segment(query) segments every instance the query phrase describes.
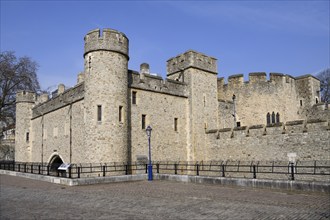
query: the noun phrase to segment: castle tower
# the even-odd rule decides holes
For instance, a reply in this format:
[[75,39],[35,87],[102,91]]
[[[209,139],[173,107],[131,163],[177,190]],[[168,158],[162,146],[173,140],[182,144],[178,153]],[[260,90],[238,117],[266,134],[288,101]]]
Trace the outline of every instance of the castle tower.
[[16,118],[15,141],[15,161],[22,161],[26,162],[31,161],[31,136],[32,138],[31,131],[31,127],[32,109],[35,104],[36,99],[36,95],[34,92],[26,91],[18,91],[16,95]]
[[122,162],[128,160],[127,135],[128,124],[127,117],[128,81],[127,77],[128,71],[128,39],[123,33],[110,29],[101,30],[97,29],[89,32],[85,37],[85,50],[84,54],[85,66],[85,96],[84,100],[85,110],[85,126],[86,140],[85,151],[86,159],[92,163],[109,162]]
[[187,83],[188,89],[188,97],[187,121],[188,125],[187,138],[187,161],[199,161],[204,160],[208,157],[205,154],[205,133],[207,129],[212,129],[217,128],[218,105],[217,90],[217,62],[215,58],[206,55],[192,50],[190,50],[176,57],[172,58],[167,61],[167,74],[168,78],[180,81]]

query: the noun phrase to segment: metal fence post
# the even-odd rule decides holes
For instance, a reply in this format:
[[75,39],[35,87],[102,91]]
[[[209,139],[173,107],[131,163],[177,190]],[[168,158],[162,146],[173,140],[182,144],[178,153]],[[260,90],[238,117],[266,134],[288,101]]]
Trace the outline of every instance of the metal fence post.
[[159,174],[159,163],[156,164],[157,173]]
[[103,168],[103,177],[105,177],[105,168],[106,170],[105,166],[101,167]]
[[72,177],[71,166],[67,169],[69,169],[69,178],[71,178]]
[[225,177],[225,166],[226,165],[222,164],[222,177]]
[[295,179],[294,174],[294,163],[291,163],[291,180],[294,180]]
[[253,165],[253,178],[256,179],[256,165]]
[[197,162],[196,167],[196,175],[199,176],[199,164]]
[[128,166],[129,165],[125,164],[125,175],[128,175]]
[[145,167],[145,172],[147,175],[148,171],[148,164],[146,164]]
[[78,167],[78,178],[80,178],[80,167]]
[[174,164],[175,174],[177,174],[177,164],[176,163]]
[[24,164],[24,171],[26,174],[26,164]]
[[47,165],[47,175],[50,175],[49,165]]
[[38,174],[41,174],[40,169],[41,171],[40,167],[41,168],[39,164],[38,166]]

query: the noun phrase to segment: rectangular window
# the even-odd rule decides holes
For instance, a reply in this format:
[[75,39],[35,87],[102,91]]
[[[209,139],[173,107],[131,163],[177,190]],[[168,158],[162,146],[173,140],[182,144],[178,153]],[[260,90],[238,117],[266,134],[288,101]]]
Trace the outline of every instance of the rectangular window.
[[236,126],[239,127],[241,127],[241,123],[240,122],[236,122]]
[[29,136],[29,132],[26,132],[26,142],[29,142],[30,137]]
[[132,91],[132,104],[136,105],[134,104],[136,104],[136,100],[137,92],[136,91]]
[[119,122],[122,122],[122,112],[123,106],[119,106]]
[[178,131],[178,118],[174,118],[174,131]]
[[142,129],[146,129],[146,115],[142,115]]
[[303,101],[301,99],[300,101],[300,106],[304,105],[303,104]]
[[103,106],[99,105],[97,107],[97,121],[100,121],[98,122],[102,121],[102,107]]

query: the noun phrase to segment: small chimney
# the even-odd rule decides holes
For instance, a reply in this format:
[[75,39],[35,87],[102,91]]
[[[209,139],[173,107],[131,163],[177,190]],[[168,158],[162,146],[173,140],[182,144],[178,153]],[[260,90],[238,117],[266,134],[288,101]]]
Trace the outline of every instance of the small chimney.
[[140,66],[140,74],[150,74],[149,64],[145,63],[142,63]]
[[47,101],[48,101],[49,98],[48,93],[44,93],[40,95],[40,102],[43,103]]
[[58,89],[57,93],[58,95],[63,93],[65,90],[65,85],[64,84],[60,84],[58,85]]
[[85,75],[84,72],[82,72],[78,74],[77,83],[78,84],[82,83],[82,81],[83,83],[85,79]]

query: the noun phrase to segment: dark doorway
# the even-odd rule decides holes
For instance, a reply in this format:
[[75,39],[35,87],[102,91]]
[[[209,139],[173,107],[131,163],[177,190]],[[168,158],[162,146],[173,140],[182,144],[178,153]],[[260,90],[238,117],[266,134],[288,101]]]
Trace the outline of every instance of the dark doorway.
[[50,170],[53,171],[57,171],[58,167],[63,163],[62,159],[57,155],[55,155],[50,161],[49,166],[50,164]]

